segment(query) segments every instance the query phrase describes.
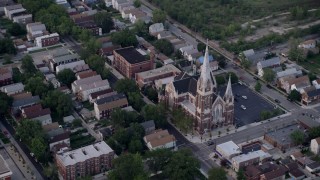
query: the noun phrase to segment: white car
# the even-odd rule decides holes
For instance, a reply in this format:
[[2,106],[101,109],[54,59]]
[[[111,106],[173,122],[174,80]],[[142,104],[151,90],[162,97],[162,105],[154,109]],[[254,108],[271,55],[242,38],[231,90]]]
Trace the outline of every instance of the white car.
[[247,99],[247,96],[242,96],[243,99]]
[[241,108],[244,110],[246,110],[246,107],[243,105],[241,105]]

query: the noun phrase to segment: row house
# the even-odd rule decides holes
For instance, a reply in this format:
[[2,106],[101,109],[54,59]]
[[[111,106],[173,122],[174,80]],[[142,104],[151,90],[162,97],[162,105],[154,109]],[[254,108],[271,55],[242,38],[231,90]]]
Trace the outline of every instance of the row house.
[[59,43],[60,41],[60,37],[58,33],[54,33],[50,34],[41,36],[35,38],[35,42],[36,46],[41,47],[45,47],[55,45]]
[[282,77],[278,79],[278,86],[282,89],[289,93],[293,90],[297,90],[298,92],[302,93],[302,90],[306,88],[311,86],[309,79],[310,78],[306,75],[297,78],[292,76],[288,76]]
[[40,125],[44,125],[51,124],[52,123],[51,112],[49,108],[45,108],[44,110],[41,104],[37,104],[28,107],[22,108],[21,113],[22,117],[27,119],[31,119],[39,121],[42,124]]
[[313,104],[316,103],[320,102],[320,89],[317,89],[313,88],[312,90],[308,91],[304,91],[301,95],[301,103],[305,105]]
[[99,80],[101,81],[90,82],[92,83],[84,84],[79,86],[78,99],[82,100],[83,101],[87,101],[89,99],[89,95],[92,93],[93,93],[104,90],[109,89],[110,87],[108,80]]
[[90,30],[91,31],[93,35],[101,35],[102,33],[102,29],[99,27],[97,25],[94,21],[94,15],[90,14],[92,13],[85,12],[84,13],[72,15],[70,17],[73,22],[78,26],[84,29]]
[[49,147],[51,152],[58,152],[62,149],[64,148],[65,149],[69,149],[70,147],[70,131],[66,131],[62,133],[55,136],[50,137],[49,140]]
[[127,107],[128,105],[127,97],[122,93],[117,94],[99,99],[98,99],[94,102],[94,106],[95,116],[98,120],[110,117],[112,111],[116,108],[120,108]]
[[114,56],[113,65],[121,74],[128,78],[135,78],[135,74],[141,72],[147,71],[153,69],[154,67],[154,56],[151,52],[150,57],[150,59],[146,59],[146,57],[141,54],[133,47],[125,47],[127,48],[118,49],[113,51]]
[[112,0],[112,5],[114,9],[119,10],[119,7],[124,4],[129,4],[133,5],[133,2],[129,0]]
[[36,96],[27,97],[16,100],[13,101],[11,110],[14,115],[19,115],[19,114],[23,108],[34,105],[40,103],[40,98],[38,95]]
[[75,75],[77,79],[78,80],[86,78],[93,76],[96,76],[97,75],[96,71],[92,71],[91,69],[88,70],[76,73]]
[[27,37],[29,41],[33,40],[37,37],[38,37],[49,34],[47,30],[46,31],[46,26],[40,22],[33,22],[35,23],[30,23],[26,25],[27,35]]
[[102,79],[100,75],[94,75],[96,76],[92,76],[85,78],[74,81],[71,85],[72,89],[72,91],[75,95],[76,94],[79,92],[80,88],[81,85],[85,84],[89,84],[93,82],[99,81],[103,80]]
[[91,93],[89,96],[89,102],[91,103],[93,103],[97,100],[96,99],[100,98],[99,99],[110,96],[117,94],[117,92],[112,90],[111,88],[103,90],[97,92]]
[[90,176],[104,172],[112,168],[112,161],[115,155],[113,150],[103,141],[94,144],[77,149],[71,151],[59,153],[55,155],[55,161],[58,171],[61,176],[63,180],[73,180],[90,175]]
[[8,95],[11,95],[19,93],[24,91],[24,85],[21,83],[14,83],[16,84],[12,84],[4,86],[1,87],[0,90]]
[[3,86],[5,86],[13,83],[12,74],[12,70],[9,66],[8,68],[0,68],[0,87]]

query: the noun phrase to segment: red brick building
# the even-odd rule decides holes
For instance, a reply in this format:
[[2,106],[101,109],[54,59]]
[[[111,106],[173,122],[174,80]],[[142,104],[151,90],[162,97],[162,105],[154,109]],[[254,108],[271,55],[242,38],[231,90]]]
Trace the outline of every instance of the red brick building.
[[113,51],[114,56],[113,65],[116,69],[126,77],[129,78],[135,78],[135,74],[141,72],[147,71],[153,69],[154,67],[154,55],[150,53],[150,59],[146,59],[146,57],[141,54],[133,47],[128,47],[119,49]]
[[59,43],[60,39],[59,35],[58,33],[54,33],[52,34],[46,35],[35,38],[35,42],[38,47],[45,47],[54,45]]
[[12,76],[12,69],[10,68],[0,68],[0,87],[3,86],[8,85],[13,83]]
[[112,161],[114,158],[114,151],[103,141],[94,144],[70,151],[62,153],[56,154],[55,159],[58,170],[59,173],[64,180],[73,180],[89,175],[93,175],[101,173],[106,171],[110,169],[112,165]]

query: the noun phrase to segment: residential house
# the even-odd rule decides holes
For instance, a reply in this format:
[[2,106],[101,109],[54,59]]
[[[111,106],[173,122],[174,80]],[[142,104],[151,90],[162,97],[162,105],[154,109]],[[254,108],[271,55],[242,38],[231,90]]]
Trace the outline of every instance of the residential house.
[[289,93],[293,90],[297,90],[298,92],[302,93],[302,90],[306,88],[311,86],[309,79],[309,78],[306,74],[305,76],[297,77],[299,78],[293,77],[283,77],[278,79],[278,85],[284,90],[288,93]]
[[238,56],[240,56],[240,60],[246,60],[250,62],[253,66],[256,66],[257,63],[264,60],[265,59],[265,55],[267,54],[263,53],[256,53],[253,49],[249,49],[249,50],[244,51]]
[[68,115],[70,116],[63,117],[63,122],[66,123],[72,123],[75,119],[76,118],[72,115]]
[[273,58],[258,62],[257,65],[258,75],[262,77],[264,73],[264,69],[266,68],[270,68],[272,69],[276,67],[279,67],[281,62],[280,58],[278,57],[273,57]]
[[238,145],[236,145],[233,141],[229,141],[224,143],[223,143],[216,146],[216,151],[218,155],[222,158],[224,158],[230,160],[234,157],[240,154],[241,152],[241,151]]
[[235,171],[239,171],[241,169],[245,169],[246,166],[252,165],[256,165],[260,163],[260,162],[264,162],[272,159],[272,156],[268,153],[265,152],[261,150],[256,151],[250,152],[246,154],[242,154],[234,157],[231,159],[232,166]]
[[67,64],[73,62],[78,61],[80,60],[80,56],[77,54],[72,54],[66,49],[60,49],[56,51],[47,58],[49,58],[50,70],[54,72],[56,71],[56,67],[60,65]]
[[287,174],[287,169],[285,167],[281,166],[279,168],[275,170],[261,175],[260,180],[284,180],[285,178],[286,172]]
[[155,35],[160,32],[163,31],[164,31],[164,27],[163,23],[156,23],[149,26],[149,34],[154,35]]
[[40,22],[33,22],[35,23],[30,23],[26,25],[27,33],[27,37],[29,41],[33,40],[37,37],[38,37],[48,34],[48,30],[47,32],[45,25]]
[[4,86],[1,87],[0,90],[8,95],[13,95],[24,91],[24,85],[21,83],[16,83],[12,84]]
[[106,139],[112,136],[113,132],[113,129],[109,127],[104,128],[100,129],[99,129],[98,133],[101,138],[102,139]]
[[308,40],[306,41],[305,41],[298,45],[299,48],[308,49],[315,48],[316,46],[316,41],[314,40]]
[[157,80],[166,78],[170,77],[174,77],[181,73],[181,71],[173,65],[172,64],[168,64],[156,69],[153,69],[151,70],[138,73],[136,73],[136,80],[137,84],[141,87],[149,85],[151,85]]
[[307,130],[311,130],[309,129],[320,126],[320,123],[319,122],[314,120],[310,118],[311,119],[307,118],[302,118],[300,119],[299,117],[298,121],[299,125],[303,128]]
[[289,174],[293,180],[300,180],[304,179],[306,175],[299,169],[293,169],[295,170],[291,170],[290,169]]
[[319,155],[320,149],[320,137],[317,138],[313,139],[312,138],[310,145],[310,151],[317,155],[318,153]]
[[79,14],[77,14],[71,15],[70,17],[76,25],[83,29],[86,29],[92,32],[93,35],[102,35],[102,29],[99,27],[97,25],[94,21],[94,17],[93,14],[87,11]]
[[23,15],[15,16],[14,16],[12,20],[14,20],[12,21],[21,25],[25,25],[34,21],[33,20],[32,14],[21,14]]
[[134,24],[135,23],[139,21],[141,21],[145,23],[149,23],[151,20],[149,16],[146,16],[148,15],[144,12],[139,10],[135,10],[137,11],[133,11],[129,14],[129,18],[130,22]]
[[154,130],[155,132],[155,125],[154,120],[150,120],[142,123],[139,124],[144,128],[145,132],[146,135],[151,134]]
[[119,6],[122,4],[132,4],[133,6],[133,2],[128,0],[112,0],[112,5],[114,9],[119,10]]
[[89,96],[89,101],[90,103],[94,103],[99,96],[100,100],[101,98],[111,96],[117,94],[117,92],[112,90],[110,87],[109,89],[103,90],[93,93],[92,92]]
[[130,13],[137,10],[131,3],[126,3],[119,6],[119,12],[120,12],[123,19],[129,19],[129,17]]
[[67,180],[75,180],[80,177],[84,177],[90,175],[98,174],[107,170],[111,169],[112,165],[112,161],[114,158],[114,151],[103,141],[94,144],[70,151],[61,153],[55,155],[55,162],[58,169],[59,173],[62,177],[62,179]]
[[78,61],[72,62],[65,64],[63,64],[56,66],[56,73],[58,73],[63,70],[65,69],[69,69],[73,71],[75,73],[85,71],[90,69],[88,65],[86,64],[84,60],[80,60]]
[[290,136],[291,136],[291,133],[297,130],[304,132],[300,129],[301,127],[297,124],[294,125],[292,125],[276,130],[278,131],[273,131],[265,134],[264,136],[264,140],[265,140],[272,145],[283,151],[285,151],[289,148],[295,147],[295,144]]
[[182,40],[179,41],[174,43],[172,43],[174,47],[174,50],[177,51],[181,48],[189,45],[184,41]]
[[193,45],[189,45],[187,46],[181,47],[179,50],[184,57],[186,51],[190,50],[195,49]]
[[127,48],[118,49],[113,51],[114,57],[113,66],[123,75],[128,78],[135,78],[135,74],[141,72],[147,71],[153,69],[154,67],[154,56],[151,52],[150,57],[150,59],[148,59],[140,53],[133,47],[125,47]]
[[320,79],[315,79],[317,80],[313,80],[312,83],[312,84],[316,89],[320,89]]
[[320,171],[320,163],[318,162],[313,162],[308,164],[305,166],[305,167],[307,171],[311,173],[315,173]]
[[1,16],[5,15],[5,10],[3,9],[7,6],[10,6],[15,4],[16,3],[12,0],[0,0],[0,16]]
[[12,20],[14,16],[22,14],[24,14],[26,11],[25,7],[24,9],[23,6],[20,4],[14,4],[16,5],[11,5],[4,7],[5,15],[5,16],[11,20]]
[[159,129],[148,135],[144,136],[144,138],[143,139],[149,149],[149,150],[153,150],[163,148],[175,148],[176,146],[176,140],[175,136],[168,134],[170,133],[166,130]]
[[290,156],[291,159],[295,161],[299,158],[303,157],[304,155],[299,151],[295,151],[297,152],[292,153]]
[[96,75],[94,76],[89,77],[82,79],[80,79],[75,81],[71,84],[72,90],[73,93],[76,94],[77,94],[80,89],[80,85],[87,84],[93,83],[91,82],[101,81],[102,79],[100,75]]
[[3,86],[5,86],[13,83],[12,74],[12,68],[10,67],[6,68],[2,67],[4,68],[0,68],[0,87]]
[[157,38],[160,39],[168,38],[169,37],[173,36],[171,32],[169,31],[160,31],[162,32],[158,32]]
[[41,36],[35,38],[35,42],[36,46],[41,47],[45,47],[54,45],[59,43],[60,39],[60,37],[58,33],[54,33],[50,34]]
[[58,122],[55,122],[53,123],[42,126],[43,131],[47,134],[48,132],[59,129],[62,129],[58,127],[60,126]]
[[274,171],[280,168],[282,166],[272,162],[265,162],[260,165],[250,165],[245,168],[244,174],[246,178],[246,180],[260,180],[261,175],[266,174],[266,173]]
[[22,113],[21,113],[23,118],[29,119],[33,119],[39,121],[43,127],[44,124],[45,125],[50,124],[52,123],[51,112],[49,108],[45,108],[44,110],[41,104],[36,104],[31,106],[25,107],[21,109]]
[[14,99],[12,100],[20,100],[25,98],[32,97],[32,93],[28,92],[23,92],[16,94],[10,96]]
[[49,142],[49,147],[51,152],[55,152],[59,151],[62,147],[65,148],[65,147],[69,148],[70,146],[70,131],[65,131],[64,133],[56,135],[57,136],[50,137]]
[[305,105],[307,105],[317,103],[320,101],[320,89],[315,89],[313,85],[312,90],[308,91],[306,91],[302,92],[301,97],[301,103]]
[[164,65],[172,64],[175,62],[170,58],[161,53],[160,53],[158,54],[157,55],[157,59],[163,62]]
[[[187,59],[190,61],[195,61],[201,57],[203,57],[203,53],[202,52],[199,52],[195,53],[188,55]],[[213,57],[212,58],[213,60]]]
[[120,108],[127,107],[128,105],[127,97],[123,93],[119,93],[119,94],[114,95],[99,99],[97,99],[94,103],[94,110],[96,119],[100,120],[101,119],[110,117],[112,111],[116,108]]
[[301,70],[297,70],[297,68],[289,68],[283,71],[277,72],[276,77],[278,79],[284,77],[290,77],[288,76],[292,77],[302,76],[300,75],[302,75],[302,71]]
[[76,73],[75,75],[77,79],[77,80],[87,78],[92,76],[96,76],[97,75],[96,71],[92,71],[91,69],[88,70]]
[[192,55],[193,54],[198,54],[199,53],[197,49],[193,48],[194,49],[190,49],[185,51],[184,52],[183,54],[185,58],[189,59]]
[[83,84],[79,86],[79,90],[77,95],[78,97],[81,101],[87,101],[89,99],[89,95],[92,93],[93,93],[104,90],[109,89],[110,87],[108,80],[101,80],[93,82],[87,84]]
[[0,156],[0,179],[3,180],[11,180],[11,177],[13,174],[9,167],[7,163],[2,156],[1,154]]
[[55,3],[67,9],[70,9],[71,7],[71,6],[67,0],[55,0]]
[[12,106],[12,113],[16,115],[17,113],[18,115],[19,111],[21,111],[22,108],[29,106],[31,106],[40,102],[40,100],[39,96],[30,96],[32,97],[27,97],[22,99],[16,100],[13,101]]

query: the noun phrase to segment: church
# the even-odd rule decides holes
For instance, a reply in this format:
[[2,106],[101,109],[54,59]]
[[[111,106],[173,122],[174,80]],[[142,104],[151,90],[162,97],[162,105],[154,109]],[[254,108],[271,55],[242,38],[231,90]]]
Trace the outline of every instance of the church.
[[223,96],[219,95],[217,92],[217,84],[214,76],[212,75],[209,60],[208,45],[206,48],[203,64],[201,68],[201,72],[200,76],[190,76],[185,73],[180,74],[179,76],[175,77],[174,81],[166,85],[163,99],[166,105],[170,108],[176,108],[180,106],[188,115],[192,116],[194,120],[194,129],[198,131],[201,134],[208,130],[211,130],[217,127],[232,125],[234,124],[234,98],[231,85],[230,76],[227,86],[226,90]]

